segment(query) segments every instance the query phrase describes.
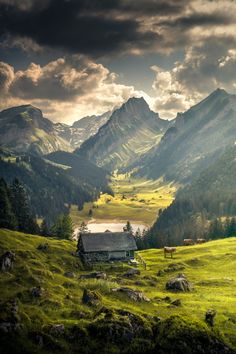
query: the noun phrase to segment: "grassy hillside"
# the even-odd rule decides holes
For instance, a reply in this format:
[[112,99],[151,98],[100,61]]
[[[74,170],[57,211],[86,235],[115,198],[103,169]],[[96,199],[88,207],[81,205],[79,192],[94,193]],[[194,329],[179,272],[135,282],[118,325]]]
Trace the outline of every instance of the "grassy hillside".
[[[14,330],[4,334],[0,324],[0,334],[5,353],[32,353],[71,352],[90,353],[94,352],[107,353],[217,353],[221,342],[236,349],[236,335],[235,331],[236,315],[236,295],[234,290],[236,278],[236,238],[212,242],[202,245],[178,248],[174,259],[164,259],[162,250],[150,250],[138,252],[148,265],[146,271],[140,263],[139,267],[141,274],[127,279],[123,274],[130,268],[128,264],[116,263],[96,266],[107,273],[107,280],[79,279],[80,274],[86,274],[78,258],[74,254],[77,245],[71,241],[61,241],[4,230],[0,230],[0,255],[9,250],[15,252],[16,257],[13,269],[8,272],[1,272],[0,283],[1,294],[0,319],[1,323],[12,317],[19,326]],[[165,290],[165,282],[180,272],[184,272],[194,288],[188,293],[175,293]],[[151,302],[136,302],[130,299],[124,294],[110,291],[120,286],[132,288],[141,291],[149,298]],[[89,306],[82,303],[82,296],[84,288],[96,291],[99,298],[97,306]],[[215,325],[212,330],[204,321],[205,311],[212,308],[217,311]],[[32,297],[30,288],[40,285],[43,289],[41,297]],[[46,242],[50,245],[44,252],[36,248]],[[12,309],[12,302],[15,298],[18,309],[17,314]],[[62,332],[55,330],[55,324],[65,325]],[[171,301],[181,299],[181,306],[174,306]],[[66,276],[65,272],[73,272],[73,277]],[[226,349],[222,349],[221,353],[227,353]],[[156,275],[162,269],[161,276]]]

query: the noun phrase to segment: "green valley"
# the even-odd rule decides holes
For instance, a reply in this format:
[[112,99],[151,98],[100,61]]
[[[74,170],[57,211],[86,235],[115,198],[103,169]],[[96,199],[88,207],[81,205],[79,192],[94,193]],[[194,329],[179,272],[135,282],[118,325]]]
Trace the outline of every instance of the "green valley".
[[138,178],[134,178],[128,174],[122,174],[114,173],[111,179],[110,187],[114,194],[114,196],[107,194],[101,194],[99,199],[95,202],[91,202],[85,203],[83,209],[79,211],[77,206],[72,206],[70,214],[75,224],[77,225],[83,221],[87,222],[92,220],[98,222],[118,221],[125,222],[130,219],[131,222],[137,222],[142,223],[147,226],[151,226],[156,219],[159,210],[168,207],[173,200],[177,188],[177,184],[170,183],[166,184],[161,178],[155,181]]

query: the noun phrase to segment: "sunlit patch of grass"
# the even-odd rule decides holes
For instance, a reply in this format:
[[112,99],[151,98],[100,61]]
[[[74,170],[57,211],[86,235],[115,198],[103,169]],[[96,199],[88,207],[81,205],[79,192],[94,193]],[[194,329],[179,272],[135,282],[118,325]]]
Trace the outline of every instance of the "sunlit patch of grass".
[[[156,219],[159,210],[165,208],[170,205],[173,200],[177,186],[170,184],[166,184],[160,179],[156,181],[132,178],[128,175],[114,174],[111,183],[111,187],[114,192],[114,197],[107,194],[102,194],[96,202],[85,204],[83,210],[79,211],[76,206],[71,206],[71,216],[75,224],[77,224],[84,220],[85,222],[95,218],[97,222],[102,221],[111,221],[115,220],[125,222],[129,220],[132,222],[139,222],[150,227]],[[89,216],[89,210],[92,209],[92,216]]]

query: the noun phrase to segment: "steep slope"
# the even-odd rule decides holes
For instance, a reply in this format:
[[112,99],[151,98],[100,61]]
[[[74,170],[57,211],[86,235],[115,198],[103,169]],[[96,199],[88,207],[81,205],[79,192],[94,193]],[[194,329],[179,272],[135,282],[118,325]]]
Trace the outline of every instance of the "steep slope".
[[15,107],[4,110],[0,113],[0,145],[18,152],[27,152],[39,155],[43,155],[57,150],[71,150],[71,148],[67,141],[58,136],[55,131],[53,122],[43,117],[42,112],[38,109],[30,105],[25,105],[23,106]]
[[131,98],[120,108],[113,112],[110,118],[105,125],[102,126],[96,134],[81,145],[80,149],[76,151],[80,156],[84,156],[99,165],[111,170],[121,167],[125,167],[158,143],[159,142],[169,122],[160,119],[158,115],[150,110],[149,107],[143,98]]
[[100,127],[107,122],[112,112],[107,112],[99,116],[88,116],[81,119],[73,123],[73,125],[71,126],[62,123],[58,123],[54,125],[57,135],[67,141],[73,149],[78,148],[82,143],[93,135],[96,134]]
[[221,155],[223,148],[231,143],[235,140],[236,132],[236,95],[231,95],[220,89],[219,88],[204,100],[184,113],[178,115],[157,146],[155,147],[139,161],[139,165],[142,165],[138,172],[139,175],[146,175],[154,179],[164,175],[168,180],[185,181],[194,176],[195,176],[217,158]]
[[[40,217],[44,217],[51,222],[60,213],[68,209],[68,205],[74,204],[81,208],[85,202],[92,201],[100,195],[100,191],[109,192],[110,190],[107,185],[107,178],[105,173],[99,168],[84,160],[75,157],[76,167],[71,167],[67,160],[67,165],[57,163],[34,156],[11,156],[7,157],[3,155],[0,161],[0,176],[4,178],[10,184],[15,177],[24,183],[30,197],[31,206],[35,214]],[[93,180],[91,176],[93,174],[96,176]]]
[[[79,258],[75,256],[76,244],[70,241],[64,241],[0,229],[0,255],[10,250],[16,255],[13,268],[6,272],[1,272],[0,283],[1,292],[0,313],[0,338],[2,353],[9,354],[36,353],[40,354],[63,353],[67,354],[116,353],[134,353],[138,354],[163,353],[177,354],[181,353],[202,354],[216,353],[227,354],[235,353],[236,344],[235,321],[235,302],[236,298],[234,287],[236,270],[235,257],[236,251],[235,238],[222,241],[217,241],[202,245],[186,248],[178,248],[176,253],[181,261],[177,265],[170,259],[163,259],[162,250],[149,250],[139,253],[148,266],[145,270],[140,263],[138,267],[140,274],[128,278],[123,275],[131,268],[128,264],[100,264],[94,269],[106,272],[107,279],[82,279],[81,275],[89,274],[83,268]],[[175,269],[182,266],[195,291],[184,293],[165,290],[165,283],[180,272]],[[124,293],[115,292],[111,289],[122,287],[142,292],[149,298],[150,302],[140,301],[136,302]],[[204,322],[205,313],[209,308],[217,311],[214,329]],[[97,301],[89,305],[82,301],[84,289],[88,290],[90,297],[95,293]],[[178,298],[183,306],[175,306],[171,303]],[[158,271],[162,271],[162,276],[157,277]],[[39,296],[33,296],[38,291]],[[42,249],[46,242],[46,248]]]
[[107,172],[92,163],[84,158],[72,153],[62,151],[58,151],[45,156],[45,159],[49,160],[58,164],[63,165],[69,167],[68,171],[70,175],[76,178],[79,178],[85,182],[88,183],[97,188],[104,191],[105,190],[111,192],[107,186]]
[[195,179],[188,185],[178,192],[175,200],[160,216],[152,228],[149,235],[149,239],[152,245],[178,244],[182,244],[182,239],[191,237],[194,238],[201,237],[208,233],[209,221],[213,220],[217,217],[236,216],[236,146],[234,145],[225,150],[221,157],[206,169]]

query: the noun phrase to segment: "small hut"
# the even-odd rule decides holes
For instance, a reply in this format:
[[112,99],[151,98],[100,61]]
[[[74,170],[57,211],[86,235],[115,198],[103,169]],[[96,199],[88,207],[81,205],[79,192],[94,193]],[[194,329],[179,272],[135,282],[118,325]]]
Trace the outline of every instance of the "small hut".
[[116,260],[127,260],[134,259],[134,251],[138,249],[134,237],[130,233],[126,232],[102,232],[100,233],[81,233],[78,246],[79,254],[85,261],[94,262]]

